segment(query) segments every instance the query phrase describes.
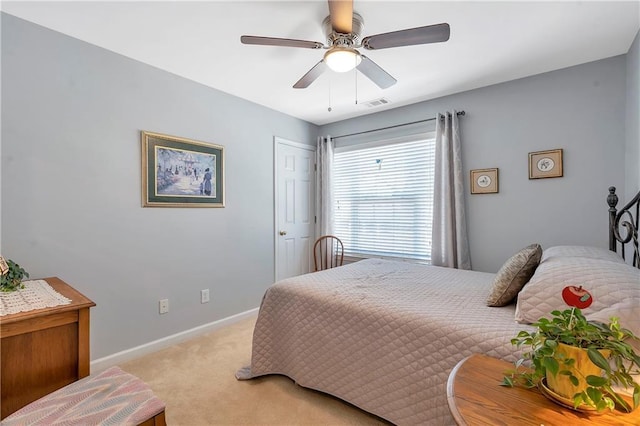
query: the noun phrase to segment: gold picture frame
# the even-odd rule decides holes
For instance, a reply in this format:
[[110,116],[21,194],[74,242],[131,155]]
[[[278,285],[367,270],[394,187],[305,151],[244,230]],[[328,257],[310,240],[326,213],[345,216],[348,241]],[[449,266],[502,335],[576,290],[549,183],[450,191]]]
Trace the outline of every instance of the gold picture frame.
[[486,169],[475,169],[470,171],[470,182],[471,194],[482,194],[499,193],[499,168],[488,168]]
[[164,134],[142,131],[141,135],[142,167],[142,207],[224,207],[225,203],[224,154],[224,147],[222,146]]
[[529,153],[529,179],[555,178],[563,176],[563,149],[554,149],[552,150],[538,151]]

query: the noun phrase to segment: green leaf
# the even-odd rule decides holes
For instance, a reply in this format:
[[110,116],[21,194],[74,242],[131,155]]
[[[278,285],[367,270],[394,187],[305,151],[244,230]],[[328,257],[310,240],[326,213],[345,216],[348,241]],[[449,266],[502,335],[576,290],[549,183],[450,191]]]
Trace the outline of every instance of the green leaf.
[[598,412],[600,412],[609,407],[609,405],[606,399],[602,399],[596,403],[596,408]]
[[578,386],[579,384],[579,379],[573,375],[571,374],[569,377],[569,378],[571,382],[574,386]]
[[604,357],[598,350],[591,348],[590,347],[587,351],[589,359],[597,366],[604,370],[608,373],[611,371],[608,361]]
[[554,353],[554,350],[550,348],[546,347],[543,347],[538,350],[538,354],[536,355],[546,358],[552,358]]
[[553,358],[549,357],[545,357],[543,360],[543,366],[548,370],[555,376],[557,375],[559,369],[559,365],[557,361]]
[[515,386],[514,385],[512,378],[510,377],[505,376],[504,378],[503,376],[503,381],[499,384],[502,386],[511,387]]
[[602,386],[619,407],[621,407],[622,411],[624,411],[628,413],[632,411],[632,410],[628,403],[621,396],[614,392],[611,386],[607,385],[606,386]]
[[588,396],[593,402],[593,403],[597,405],[602,399],[603,395],[601,391],[594,387],[587,387],[586,391]]
[[586,379],[587,384],[591,386],[598,387],[603,386],[607,384],[607,379],[603,377],[591,375],[588,375]]

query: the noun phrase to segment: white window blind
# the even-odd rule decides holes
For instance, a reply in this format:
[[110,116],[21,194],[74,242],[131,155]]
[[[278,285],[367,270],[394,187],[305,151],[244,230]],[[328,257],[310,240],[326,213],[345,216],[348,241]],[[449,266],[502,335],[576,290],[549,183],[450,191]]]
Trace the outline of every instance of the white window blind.
[[434,138],[422,137],[403,142],[344,150],[336,149],[334,160],[335,233],[343,241],[346,255],[370,257],[370,256],[402,258],[428,262],[430,258],[435,145]]

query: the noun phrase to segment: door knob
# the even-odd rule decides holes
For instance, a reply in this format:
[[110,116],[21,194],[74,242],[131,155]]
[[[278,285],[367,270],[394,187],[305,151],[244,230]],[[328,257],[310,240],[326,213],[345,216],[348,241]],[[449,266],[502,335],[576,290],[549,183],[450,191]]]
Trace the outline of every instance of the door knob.
[[280,236],[283,236],[287,234],[287,232],[285,231],[279,231]]

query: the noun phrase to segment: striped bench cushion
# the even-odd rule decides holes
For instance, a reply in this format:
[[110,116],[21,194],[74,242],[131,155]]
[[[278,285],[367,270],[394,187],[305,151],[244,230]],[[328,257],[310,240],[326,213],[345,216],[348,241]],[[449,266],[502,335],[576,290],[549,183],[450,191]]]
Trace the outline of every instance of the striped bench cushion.
[[2,421],[2,426],[26,425],[137,425],[155,416],[164,411],[166,405],[155,396],[149,386],[137,377],[125,372],[118,367],[112,367],[99,374],[86,377],[37,400],[10,415]]

